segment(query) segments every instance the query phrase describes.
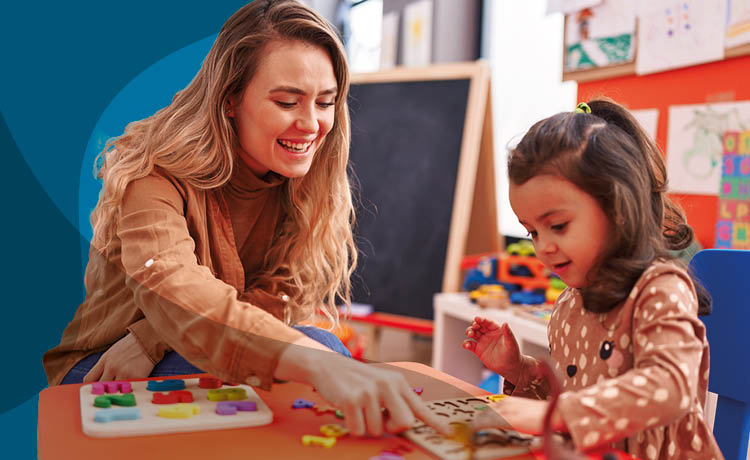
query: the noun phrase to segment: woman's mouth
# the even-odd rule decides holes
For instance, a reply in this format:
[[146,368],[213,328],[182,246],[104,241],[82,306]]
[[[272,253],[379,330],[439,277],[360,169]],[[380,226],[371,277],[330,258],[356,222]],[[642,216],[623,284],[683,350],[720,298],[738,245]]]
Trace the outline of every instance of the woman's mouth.
[[300,142],[295,142],[278,139],[277,142],[280,146],[289,152],[295,154],[302,154],[306,153],[312,144],[312,141],[299,143]]

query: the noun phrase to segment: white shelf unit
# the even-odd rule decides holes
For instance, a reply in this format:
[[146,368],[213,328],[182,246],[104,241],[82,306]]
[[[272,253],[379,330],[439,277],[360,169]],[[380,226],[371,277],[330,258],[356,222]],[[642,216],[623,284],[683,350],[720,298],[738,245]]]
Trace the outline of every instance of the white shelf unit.
[[439,293],[434,295],[434,327],[432,357],[432,367],[473,384],[479,384],[484,367],[480,360],[471,352],[460,346],[466,337],[464,332],[476,316],[486,317],[500,324],[507,322],[519,343],[522,353],[534,356],[548,356],[549,348],[546,329],[546,324],[515,315],[508,309],[484,309],[469,301],[468,293]]

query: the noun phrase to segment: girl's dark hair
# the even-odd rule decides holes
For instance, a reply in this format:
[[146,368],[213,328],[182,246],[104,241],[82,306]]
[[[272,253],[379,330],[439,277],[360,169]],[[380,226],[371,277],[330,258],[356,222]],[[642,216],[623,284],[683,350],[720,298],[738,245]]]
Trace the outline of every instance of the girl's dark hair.
[[[619,305],[627,296],[644,271],[656,258],[673,259],[669,251],[685,249],[693,242],[694,234],[681,209],[666,196],[667,184],[666,168],[660,150],[625,108],[610,100],[598,99],[587,102],[592,113],[560,113],[536,123],[509,154],[508,173],[511,181],[519,185],[540,174],[549,174],[561,176],[595,198],[612,224],[612,240],[599,262],[596,281],[582,290],[585,309],[596,312],[607,312]],[[700,314],[709,314],[711,310],[711,298],[695,276],[691,274],[698,296]]]

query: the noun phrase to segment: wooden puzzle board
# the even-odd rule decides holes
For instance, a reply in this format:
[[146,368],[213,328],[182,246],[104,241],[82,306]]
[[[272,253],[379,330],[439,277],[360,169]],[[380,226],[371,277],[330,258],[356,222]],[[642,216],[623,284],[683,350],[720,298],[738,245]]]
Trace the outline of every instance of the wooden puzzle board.
[[[404,433],[405,437],[423,447],[443,460],[481,460],[513,457],[525,454],[542,447],[541,437],[536,437],[516,432],[512,430],[486,429],[481,430],[482,435],[476,437],[475,451],[472,458],[468,449],[461,442],[442,436],[432,428],[418,420],[414,427]],[[488,396],[468,397],[425,402],[429,408],[439,415],[447,417],[449,422],[460,422],[469,424],[480,411],[477,407],[491,404]]]
[[216,413],[217,402],[208,400],[208,389],[198,387],[199,378],[193,379],[184,379],[185,389],[193,394],[194,402],[200,409],[200,413],[187,419],[167,418],[156,415],[161,408],[169,405],[151,403],[154,392],[146,389],[148,381],[130,382],[136,401],[136,408],[140,409],[141,418],[137,420],[121,420],[104,423],[94,421],[95,415],[98,411],[105,411],[122,408],[114,405],[107,409],[94,407],[95,398],[101,395],[92,394],[92,384],[80,386],[80,404],[83,433],[92,437],[116,437],[137,436],[246,427],[267,425],[273,421],[273,413],[252,388],[246,385],[222,386],[222,388],[244,388],[248,398],[242,401],[256,402],[257,411],[239,411],[234,415],[220,415]]

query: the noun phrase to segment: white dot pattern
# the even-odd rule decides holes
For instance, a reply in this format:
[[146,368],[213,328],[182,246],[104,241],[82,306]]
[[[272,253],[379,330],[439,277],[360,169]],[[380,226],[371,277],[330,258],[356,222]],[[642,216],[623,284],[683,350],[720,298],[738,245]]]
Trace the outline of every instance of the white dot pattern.
[[[695,296],[687,277],[676,277],[673,273],[651,268],[651,280],[643,276],[631,290],[625,302],[609,313],[594,313],[583,308],[580,293],[569,287],[556,303],[548,331],[553,361],[560,372],[567,397],[561,400],[561,407],[575,410],[576,418],[567,421],[573,435],[586,448],[608,443],[613,439],[629,438],[635,456],[646,459],[690,458],[720,458],[720,454],[705,436],[710,434],[700,413],[700,394],[706,390],[708,369],[700,358],[701,348],[696,346],[696,334],[702,340]],[[661,418],[663,413],[685,411],[671,422]],[[673,382],[686,380],[690,386],[675,386]],[[653,362],[665,362],[665,366],[653,367]],[[606,347],[602,346],[605,341],[611,344]],[[686,393],[692,387],[692,395]]]

